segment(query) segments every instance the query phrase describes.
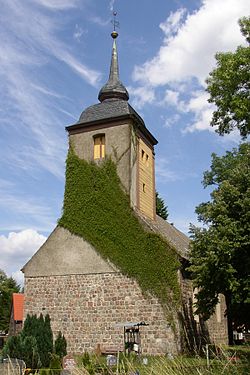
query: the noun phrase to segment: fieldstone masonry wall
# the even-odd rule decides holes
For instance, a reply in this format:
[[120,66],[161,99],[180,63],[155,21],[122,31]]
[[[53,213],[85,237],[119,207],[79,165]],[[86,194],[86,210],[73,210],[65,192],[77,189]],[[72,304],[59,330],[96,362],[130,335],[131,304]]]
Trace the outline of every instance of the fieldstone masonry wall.
[[[196,323],[197,332],[201,332],[201,334],[204,334],[204,327],[208,335],[207,338],[208,341],[217,345],[224,344],[228,344],[228,334],[226,312],[226,307],[225,298],[222,294],[219,297],[219,302],[215,309],[215,313],[205,322],[200,320],[200,318],[196,315],[190,314],[189,319]],[[186,308],[188,313],[190,312],[190,302],[191,304],[191,308],[194,308],[194,294],[192,282],[190,279],[185,279],[180,274],[180,281],[182,292],[182,296],[183,302]],[[185,315],[186,320],[189,318]]]
[[60,330],[65,335],[68,345],[68,353],[81,353],[85,350],[94,351],[99,343],[102,349],[117,348],[123,349],[123,327],[116,328],[114,324],[125,322],[136,322],[145,321],[150,325],[141,328],[142,352],[146,354],[161,355],[168,353],[177,353],[177,347],[173,333],[167,321],[162,307],[156,298],[144,297],[136,281],[128,278],[119,273],[104,273],[102,274],[72,275],[60,276],[32,277],[25,277],[25,314],[49,314],[54,335]]

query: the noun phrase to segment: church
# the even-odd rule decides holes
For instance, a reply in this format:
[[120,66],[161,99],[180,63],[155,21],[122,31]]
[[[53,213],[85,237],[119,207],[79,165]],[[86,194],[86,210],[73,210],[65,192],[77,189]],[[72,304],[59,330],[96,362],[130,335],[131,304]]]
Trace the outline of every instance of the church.
[[143,354],[161,355],[180,353],[185,346],[199,345],[201,338],[217,343],[227,343],[227,328],[223,298],[216,308],[216,312],[204,326],[198,317],[193,315],[192,308],[194,301],[193,287],[187,271],[189,238],[156,214],[155,179],[155,147],[158,142],[148,129],[140,116],[129,103],[129,94],[120,80],[116,40],[119,33],[112,31],[113,43],[109,79],[99,92],[99,102],[82,111],[78,122],[66,128],[69,139],[69,148],[66,166],[66,180],[63,213],[56,227],[47,240],[22,269],[25,277],[25,299],[24,314],[49,314],[54,335],[61,331],[66,337],[69,353],[93,352],[99,347],[103,352],[113,349],[122,350],[124,346],[124,328],[140,327],[140,339],[129,348]]

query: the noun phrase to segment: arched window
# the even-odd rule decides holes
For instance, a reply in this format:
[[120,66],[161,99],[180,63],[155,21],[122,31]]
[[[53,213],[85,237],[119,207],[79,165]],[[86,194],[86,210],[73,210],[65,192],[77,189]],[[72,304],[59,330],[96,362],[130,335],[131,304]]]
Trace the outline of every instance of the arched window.
[[103,159],[105,156],[105,134],[99,134],[95,136],[94,137],[94,160],[99,159]]

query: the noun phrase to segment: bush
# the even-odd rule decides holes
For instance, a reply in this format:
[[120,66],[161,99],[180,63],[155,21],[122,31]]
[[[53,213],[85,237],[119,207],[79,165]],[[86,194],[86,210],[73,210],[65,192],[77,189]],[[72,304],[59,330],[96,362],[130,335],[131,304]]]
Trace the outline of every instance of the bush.
[[22,359],[25,363],[27,368],[35,369],[40,367],[41,363],[36,339],[34,336],[27,336],[21,339],[21,352],[19,357],[11,357],[13,358],[17,358]]
[[8,338],[5,344],[3,349],[2,354],[4,358],[8,357],[13,358],[21,358],[22,347],[21,342],[20,336],[12,336]]
[[67,355],[67,343],[65,338],[64,335],[63,336],[60,330],[58,334],[58,335],[55,341],[54,348],[55,354],[58,355],[61,360],[63,359],[63,357]]
[[[60,332],[55,342],[55,353],[53,354],[54,349],[53,344],[53,336],[51,328],[49,315],[46,315],[43,319],[42,313],[38,319],[35,314],[34,316],[27,315],[22,332],[19,335],[8,338],[3,350],[3,356],[6,357],[22,359],[26,364],[27,367],[33,369],[48,367],[52,363],[54,369],[61,368],[62,357],[67,354],[67,345],[65,337]],[[54,357],[51,357],[52,353]],[[59,357],[59,363],[57,360]]]

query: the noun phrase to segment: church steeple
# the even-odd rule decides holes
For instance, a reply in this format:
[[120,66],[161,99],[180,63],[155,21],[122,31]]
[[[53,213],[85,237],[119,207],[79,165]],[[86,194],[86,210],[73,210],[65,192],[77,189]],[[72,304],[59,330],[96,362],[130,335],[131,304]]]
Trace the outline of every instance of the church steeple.
[[111,99],[120,100],[118,99],[128,101],[129,97],[129,95],[125,87],[120,80],[119,77],[118,55],[117,53],[116,38],[118,37],[118,33],[114,30],[111,34],[111,35],[113,39],[113,44],[111,61],[109,78],[107,82],[101,89],[98,96],[99,101],[102,102],[105,100],[113,100]]

